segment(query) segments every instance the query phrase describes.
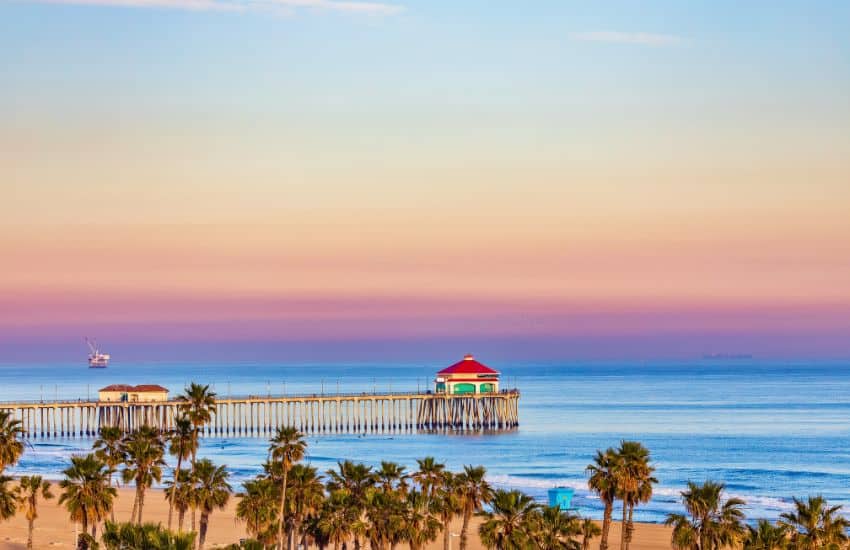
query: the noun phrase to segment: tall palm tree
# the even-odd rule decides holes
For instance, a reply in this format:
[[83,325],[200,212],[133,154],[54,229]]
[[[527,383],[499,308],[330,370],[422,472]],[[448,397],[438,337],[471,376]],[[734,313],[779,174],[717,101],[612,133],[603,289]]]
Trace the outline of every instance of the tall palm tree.
[[429,456],[422,459],[417,459],[418,469],[411,477],[419,485],[427,500],[432,500],[436,489],[442,481],[443,474],[445,470],[445,464],[435,462],[434,457]]
[[18,500],[15,490],[9,488],[8,484],[14,479],[10,476],[0,475],[0,520],[12,518],[15,514],[18,508]]
[[421,492],[413,490],[405,494],[402,521],[402,539],[408,543],[410,550],[420,550],[429,543],[435,540],[440,524],[424,496]]
[[614,448],[609,448],[605,451],[597,451],[593,463],[587,466],[586,470],[589,475],[588,485],[591,491],[598,494],[603,505],[603,521],[599,550],[608,550],[608,540],[614,503],[617,493],[617,472],[620,460]]
[[164,443],[161,432],[157,429],[149,426],[142,426],[136,431],[128,435],[123,442],[123,448],[126,455],[127,464],[122,473],[125,484],[131,481],[135,483],[135,497],[130,522],[142,523],[145,493],[147,489],[155,482],[160,482],[162,478],[162,468],[166,465],[163,457],[165,452]]
[[536,518],[536,528],[534,532],[534,538],[538,548],[542,550],[580,550],[581,544],[573,538],[580,533],[579,518],[563,510],[558,506],[544,507]]
[[824,548],[841,548],[848,540],[847,531],[850,526],[850,521],[839,515],[841,505],[830,506],[825,498],[819,495],[809,497],[805,500],[794,498],[795,508],[793,512],[784,513],[780,515],[780,524],[786,527],[790,532],[790,537],[794,550],[812,550]]
[[316,468],[296,463],[290,470],[288,491],[292,510],[292,528],[290,532],[290,546],[294,546],[294,539],[303,542],[304,533],[302,528],[305,522],[318,514],[324,499],[324,487],[317,473]]
[[246,523],[246,532],[255,538],[266,546],[272,545],[277,539],[276,535],[279,495],[279,487],[271,478],[260,476],[242,483],[243,492],[237,494],[238,502],[236,508],[236,518]]
[[279,463],[282,471],[278,525],[278,542],[279,550],[283,550],[284,540],[284,531],[283,531],[285,511],[286,491],[289,471],[293,465],[304,457],[307,444],[302,433],[292,426],[279,427],[275,435],[271,440],[269,450],[269,456],[271,461]]
[[59,504],[64,504],[71,516],[72,521],[81,523],[83,532],[81,536],[88,534],[88,527],[91,526],[91,536],[95,538],[97,523],[104,520],[112,508],[117,492],[109,483],[109,467],[92,453],[84,456],[72,456],[70,466],[63,471],[64,477],[59,484],[63,491],[59,499]]
[[[175,466],[173,476],[176,484],[181,482],[179,474],[182,468],[183,461],[192,457],[197,450],[197,440],[195,437],[194,427],[191,420],[185,415],[182,415],[174,421],[174,427],[168,433],[166,437],[169,445],[169,454],[178,458]],[[176,500],[170,498],[169,502],[168,525],[168,529],[171,529],[173,512]],[[179,490],[175,489],[175,494],[180,494]]]
[[589,550],[592,539],[600,535],[602,531],[600,527],[590,518],[582,518],[579,525],[579,530],[578,534],[580,538],[582,550]]
[[216,509],[224,509],[230,497],[231,487],[227,481],[229,474],[224,466],[215,466],[208,458],[197,461],[195,469],[193,503],[201,511],[198,539],[198,550],[203,550],[208,527],[210,514]]
[[28,531],[27,548],[33,548],[33,536],[35,519],[38,517],[38,501],[40,497],[45,500],[52,499],[54,496],[50,490],[52,485],[40,476],[24,476],[20,478],[19,485],[16,489],[16,494],[19,509],[24,512],[28,522]]
[[785,550],[788,545],[788,530],[786,526],[779,524],[774,525],[769,521],[765,519],[760,519],[756,526],[747,525],[747,533],[744,539],[743,550]]
[[[99,437],[94,441],[93,448],[95,454],[100,460],[106,464],[109,469],[109,485],[112,486],[114,473],[118,471],[118,467],[125,463],[126,457],[122,439],[123,434],[121,428],[117,426],[105,426],[100,429]],[[114,509],[111,512],[111,520],[114,521]]]
[[325,502],[318,521],[318,527],[324,534],[336,550],[340,550],[340,545],[349,540],[352,534],[352,524],[356,519],[356,512],[350,504],[350,494],[344,490],[338,490],[331,493]]
[[651,499],[653,486],[658,481],[653,476],[654,468],[650,464],[650,451],[637,441],[622,441],[617,451],[618,461],[618,467],[616,471],[617,485],[617,495],[623,502],[623,515],[621,529],[621,550],[627,550],[633,534],[633,515],[634,509],[638,504],[647,502]]
[[490,504],[491,510],[479,513],[485,519],[479,528],[479,533],[482,544],[488,548],[499,550],[524,550],[533,546],[532,536],[534,529],[534,524],[538,506],[531,497],[517,490],[506,491],[501,489],[494,492],[494,496]]
[[451,522],[457,515],[463,511],[458,476],[449,471],[443,471],[441,476],[439,485],[433,486],[433,492],[430,501],[423,491],[421,495],[428,505],[437,510],[443,536],[443,550],[449,550],[451,533],[450,526]]
[[745,516],[741,508],[746,504],[743,500],[736,498],[723,499],[725,484],[707,481],[701,485],[693,482],[688,482],[688,490],[681,492],[683,502],[687,515],[677,514],[669,514],[665,522],[666,525],[674,527],[672,535],[672,547],[677,550],[718,550],[725,547],[733,547],[739,543],[744,533],[743,521]]
[[360,549],[360,539],[368,530],[368,523],[364,520],[363,516],[366,511],[367,498],[374,489],[376,477],[370,466],[346,460],[338,463],[338,471],[331,469],[326,472],[328,476],[327,487],[329,492],[343,491],[347,496],[347,502],[353,517],[351,525],[351,532],[353,536],[355,549]]
[[[193,479],[201,429],[211,421],[213,415],[216,411],[216,393],[212,391],[208,385],[203,385],[192,382],[185,388],[183,394],[178,395],[177,399],[181,402],[180,409],[182,415],[188,417],[193,427],[193,441],[191,455],[191,475]],[[192,506],[192,530],[195,531],[195,508]]]
[[23,453],[24,449],[24,445],[22,441],[24,431],[21,425],[21,421],[14,419],[11,412],[3,410],[0,413],[0,475],[4,471],[6,467],[15,465],[18,461]]
[[482,509],[483,505],[491,500],[493,495],[493,489],[486,480],[486,469],[482,466],[474,467],[470,465],[466,465],[463,472],[457,476],[458,493],[460,497],[463,516],[463,521],[460,536],[460,550],[466,550],[468,543],[468,529],[471,517]]
[[178,532],[182,533],[184,524],[185,514],[192,506],[193,489],[192,482],[191,473],[188,468],[180,468],[172,478],[164,483],[164,495],[169,504],[169,520],[171,515],[172,510],[176,508],[178,515]]

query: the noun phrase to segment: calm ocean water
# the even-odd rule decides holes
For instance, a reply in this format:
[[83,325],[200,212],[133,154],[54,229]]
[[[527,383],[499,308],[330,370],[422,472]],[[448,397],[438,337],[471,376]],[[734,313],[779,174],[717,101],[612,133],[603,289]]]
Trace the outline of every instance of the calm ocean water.
[[[323,470],[346,458],[376,464],[381,460],[394,460],[414,469],[415,459],[432,454],[455,470],[466,463],[486,465],[492,482],[500,486],[520,488],[543,500],[548,487],[564,485],[576,488],[574,503],[584,513],[599,517],[600,504],[586,489],[584,469],[597,449],[617,444],[621,438],[638,439],[651,449],[660,482],[652,502],[637,511],[640,521],[661,521],[667,512],[678,509],[677,497],[687,480],[724,480],[730,493],[748,500],[750,517],[774,517],[789,508],[790,497],[821,494],[850,508],[850,362],[778,363],[712,360],[677,363],[490,364],[503,372],[503,387],[515,384],[521,389],[520,427],[516,432],[481,435],[411,434],[309,436],[309,462]],[[299,364],[289,365],[242,363],[123,363],[117,362],[107,370],[92,370],[77,364],[0,365],[0,400],[83,397],[110,383],[160,383],[176,393],[190,380],[211,384],[222,394],[318,392],[346,391],[399,390],[423,388],[442,365]],[[258,473],[268,443],[261,439],[205,439],[201,454],[228,465],[237,481]],[[57,479],[70,454],[88,450],[92,441],[83,439],[35,441],[13,473],[37,473]]]

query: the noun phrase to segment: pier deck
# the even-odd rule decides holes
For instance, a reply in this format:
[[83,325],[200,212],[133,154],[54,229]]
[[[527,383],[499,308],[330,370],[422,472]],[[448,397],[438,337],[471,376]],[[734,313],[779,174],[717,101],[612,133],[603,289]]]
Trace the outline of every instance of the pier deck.
[[[426,430],[447,430],[470,431],[510,429],[518,426],[519,390],[505,390],[495,393],[453,395],[409,392],[381,393],[287,395],[283,396],[259,395],[218,397],[212,420],[203,430],[203,435],[213,437],[265,437],[272,434],[279,425],[291,425],[306,433],[369,433]],[[126,434],[145,424],[165,430],[172,428],[180,413],[181,401],[177,399],[157,402],[141,402],[82,400],[0,402],[0,410],[7,410],[20,421],[29,438],[94,437],[103,426],[119,426]]]

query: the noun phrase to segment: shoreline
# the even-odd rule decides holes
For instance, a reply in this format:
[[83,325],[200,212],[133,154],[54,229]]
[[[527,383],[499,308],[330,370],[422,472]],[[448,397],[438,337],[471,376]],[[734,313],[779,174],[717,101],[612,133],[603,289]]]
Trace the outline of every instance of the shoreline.
[[[35,521],[34,549],[75,548],[75,526],[68,518],[66,510],[58,505],[59,490],[55,483],[52,489],[55,499],[39,501],[39,516]],[[234,543],[247,536],[244,524],[236,520],[235,511],[237,500],[234,493],[224,510],[215,512],[211,515],[206,547],[210,549]],[[656,523],[636,523],[634,538],[631,545],[632,550],[650,550],[670,547],[670,528]],[[18,513],[14,518],[0,522],[0,550],[21,550],[26,547],[27,521],[22,513]],[[152,488],[147,491],[145,499],[144,521],[167,525],[168,507],[161,488]],[[115,505],[116,521],[128,521],[135,491],[132,487],[120,487]],[[474,534],[470,538],[469,550],[484,550],[477,536],[477,527],[480,522],[476,517],[473,523]],[[619,546],[619,523],[613,522],[610,539],[615,549]],[[441,538],[426,546],[424,550],[438,550],[442,548]],[[460,530],[460,519],[452,523],[452,532]],[[191,520],[191,514],[186,513],[186,528]],[[598,537],[591,544],[591,548],[598,547]],[[405,549],[407,545],[399,545],[399,550]],[[176,512],[173,527],[176,531]]]

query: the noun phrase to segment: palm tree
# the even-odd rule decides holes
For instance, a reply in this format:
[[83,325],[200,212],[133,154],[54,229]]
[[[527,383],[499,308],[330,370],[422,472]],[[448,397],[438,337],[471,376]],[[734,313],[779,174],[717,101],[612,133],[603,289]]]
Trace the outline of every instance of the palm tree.
[[0,475],[4,471],[6,467],[15,465],[23,454],[24,446],[22,439],[24,432],[21,426],[21,421],[14,419],[12,415],[9,411],[3,410],[0,413]]
[[354,538],[354,549],[360,549],[360,539],[368,530],[368,524],[363,519],[363,515],[366,510],[367,497],[374,489],[376,478],[371,467],[360,463],[354,463],[349,460],[338,462],[338,471],[331,469],[326,472],[328,476],[327,487],[329,492],[343,491],[347,496],[347,502],[353,517],[350,530]]
[[440,527],[440,523],[434,515],[427,501],[422,493],[414,490],[406,494],[402,516],[402,539],[408,543],[411,550],[420,550],[427,544],[435,540],[437,532]]
[[463,472],[457,476],[457,484],[463,515],[463,521],[460,536],[460,550],[466,550],[468,542],[467,538],[470,519],[476,513],[481,510],[483,505],[491,500],[493,493],[492,488],[486,480],[486,469],[482,466],[474,467],[470,465],[466,465]]
[[[177,461],[174,471],[173,477],[176,483],[182,482],[179,473],[181,471],[183,460],[191,458],[197,450],[197,443],[192,422],[187,416],[182,415],[175,420],[174,427],[166,436],[169,444],[169,454],[177,457]],[[172,520],[173,512],[176,500],[169,498],[168,529],[170,530],[172,526]],[[179,489],[174,492],[179,493]]]
[[229,475],[224,466],[216,466],[208,459],[202,459],[197,462],[195,466],[193,503],[201,512],[198,543],[198,550],[203,550],[209,521],[210,514],[216,509],[224,509],[230,497],[231,488],[227,481]]
[[[95,454],[100,460],[106,464],[109,469],[109,485],[112,486],[114,473],[117,472],[118,467],[124,463],[126,459],[126,454],[122,442],[122,431],[120,427],[116,426],[105,426],[100,429],[100,437],[94,441],[93,448]],[[111,520],[114,521],[114,509],[111,512]]]
[[482,544],[488,548],[499,550],[523,550],[533,546],[532,535],[534,528],[533,524],[538,508],[531,497],[517,490],[506,491],[501,489],[494,492],[494,496],[490,504],[492,510],[478,513],[485,519],[479,528],[479,533]]
[[33,535],[35,519],[38,517],[38,503],[39,497],[46,500],[53,498],[54,496],[50,490],[51,486],[50,482],[43,480],[41,476],[22,476],[19,482],[19,486],[16,489],[16,495],[19,509],[25,512],[25,515],[28,521],[28,531],[27,548],[33,548]]
[[561,510],[560,506],[544,507],[536,518],[536,528],[534,532],[534,538],[539,550],[577,550],[581,549],[581,544],[572,538],[580,532],[578,517],[573,515],[568,512]]
[[171,519],[171,512],[175,507],[178,512],[178,532],[182,532],[186,513],[192,505],[193,488],[190,469],[182,468],[176,472],[172,479],[164,482],[164,495],[169,504],[169,519]]
[[785,550],[788,545],[788,529],[783,525],[779,524],[775,525],[764,519],[759,519],[757,526],[748,525],[743,547],[744,550]]
[[846,533],[850,525],[850,521],[839,515],[841,505],[830,506],[825,498],[819,495],[809,497],[805,500],[794,498],[795,511],[780,514],[780,524],[790,531],[790,540],[795,550],[807,550],[839,548],[849,540]]
[[409,477],[405,472],[406,468],[394,462],[382,461],[380,467],[375,473],[378,483],[384,492],[390,492],[397,489],[402,493],[407,492],[407,480]]
[[127,465],[122,474],[125,484],[131,481],[135,482],[136,492],[130,522],[142,523],[145,492],[147,488],[151,486],[154,481],[160,482],[162,478],[162,469],[166,464],[163,458],[165,450],[161,432],[155,428],[148,426],[143,426],[138,430],[128,435],[123,442],[123,448],[127,458]]
[[307,444],[302,433],[293,427],[278,427],[276,434],[270,441],[269,454],[271,461],[279,463],[282,471],[278,525],[278,542],[279,550],[283,550],[284,540],[283,530],[285,511],[286,491],[289,471],[293,465],[304,457]]
[[672,545],[675,550],[718,550],[725,547],[733,547],[739,543],[744,531],[742,524],[744,517],[742,507],[746,504],[743,500],[736,498],[723,499],[725,484],[707,481],[702,485],[688,481],[688,489],[681,493],[687,515],[677,514],[669,514],[665,522],[667,526],[673,526]]
[[8,487],[9,482],[14,480],[9,476],[0,475],[0,520],[12,518],[15,514],[18,508],[18,501],[16,492]]
[[[176,398],[181,401],[180,410],[182,415],[188,417],[193,427],[193,438],[191,454],[191,474],[194,478],[194,473],[201,429],[212,420],[212,416],[216,411],[216,393],[210,390],[209,385],[203,385],[192,382],[184,389],[184,393]],[[195,530],[195,508],[192,506],[192,530]]]
[[441,483],[443,474],[445,470],[445,465],[441,463],[437,463],[433,457],[428,456],[422,459],[417,459],[418,467],[418,471],[412,474],[412,478],[417,482],[428,501],[432,500],[437,486]]
[[242,484],[244,492],[237,494],[239,501],[236,508],[236,517],[246,523],[246,532],[268,547],[277,539],[276,535],[279,495],[279,486],[267,477],[259,476],[253,480],[246,481]]
[[600,527],[590,518],[583,518],[579,525],[579,530],[578,534],[581,538],[581,550],[589,550],[592,539],[600,535],[602,531]]
[[443,471],[441,476],[439,485],[432,486],[433,492],[429,503],[424,491],[421,496],[431,506],[438,511],[443,537],[443,550],[449,550],[451,533],[450,525],[453,518],[463,511],[458,476],[449,471]]
[[617,494],[617,471],[619,463],[619,458],[616,451],[612,448],[608,448],[605,452],[597,451],[594,462],[586,467],[589,476],[588,485],[591,491],[599,495],[600,499],[604,506],[602,530],[599,550],[608,550],[608,540],[614,501]]
[[652,475],[654,468],[650,464],[650,453],[641,443],[634,441],[622,441],[617,453],[619,459],[616,471],[617,485],[617,496],[623,501],[623,515],[621,529],[621,550],[628,550],[633,532],[633,513],[636,505],[647,502],[651,499],[653,486],[658,481]]
[[302,530],[303,523],[317,514],[324,499],[324,487],[317,474],[316,468],[299,464],[294,464],[289,473],[289,499],[292,509],[292,528],[290,532],[290,546],[294,546],[293,542],[295,539],[302,540],[305,535]]
[[91,524],[91,536],[96,537],[96,524],[104,519],[111,510],[117,490],[109,484],[110,471],[108,466],[93,454],[83,456],[71,456],[71,465],[63,471],[65,477],[59,484],[63,491],[59,500],[59,504],[64,504],[71,516],[72,521],[82,523],[82,532],[81,537],[86,534]]
[[341,544],[345,543],[350,537],[352,533],[352,524],[357,518],[355,509],[350,504],[350,494],[344,490],[339,490],[331,493],[325,503],[319,518],[317,526],[327,538],[330,544],[334,544],[334,550],[339,550]]

